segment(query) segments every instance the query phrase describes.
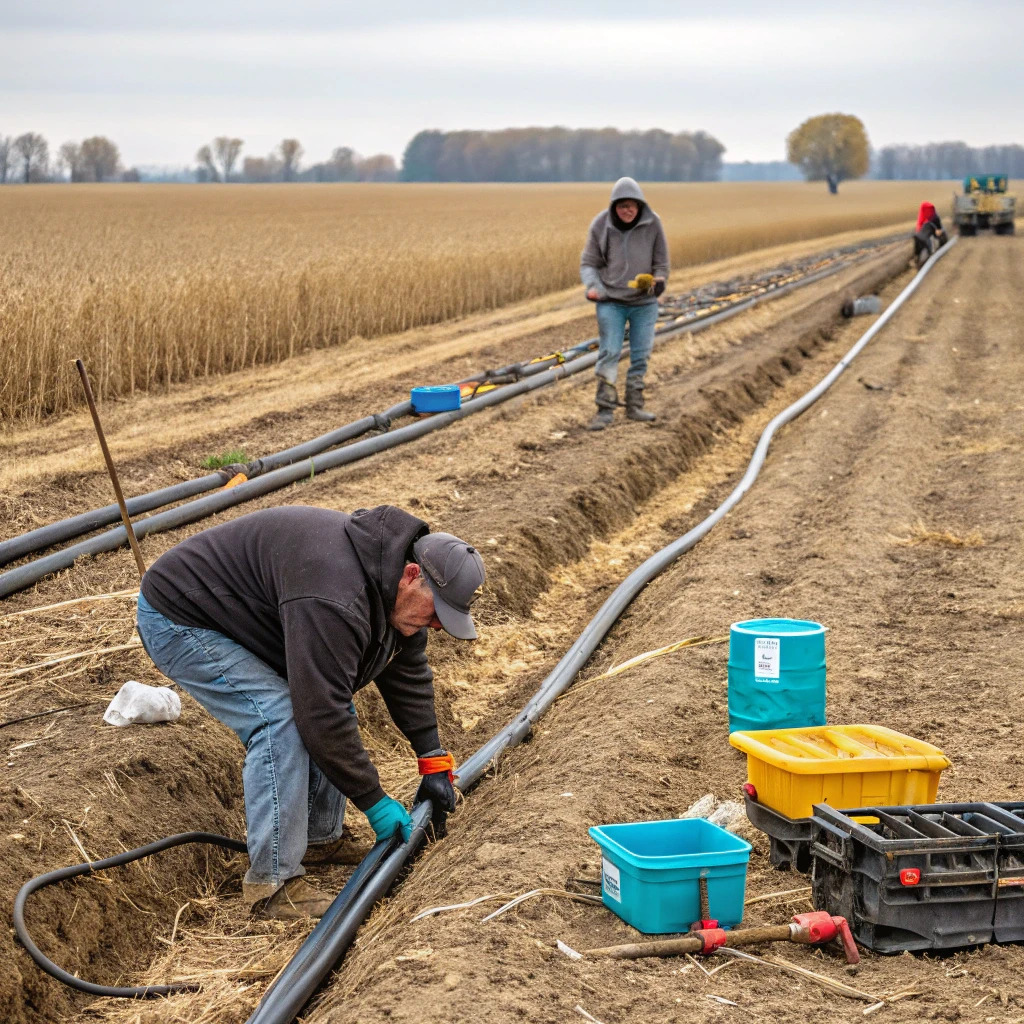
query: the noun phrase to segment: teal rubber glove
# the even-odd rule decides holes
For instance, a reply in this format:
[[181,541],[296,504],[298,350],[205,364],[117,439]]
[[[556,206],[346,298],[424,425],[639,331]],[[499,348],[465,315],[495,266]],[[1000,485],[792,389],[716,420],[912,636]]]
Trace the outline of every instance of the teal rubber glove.
[[413,824],[411,816],[402,804],[390,797],[385,796],[365,811],[368,820],[375,833],[378,840],[389,838],[400,828],[402,841],[408,841],[411,836]]

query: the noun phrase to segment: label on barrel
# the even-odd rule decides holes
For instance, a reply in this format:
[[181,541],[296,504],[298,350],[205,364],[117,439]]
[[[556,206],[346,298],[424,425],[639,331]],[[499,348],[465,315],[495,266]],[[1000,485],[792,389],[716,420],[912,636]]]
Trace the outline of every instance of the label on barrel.
[[617,866],[611,863],[607,859],[602,858],[603,891],[605,895],[621,903],[620,876],[620,872]]
[[780,642],[778,638],[757,637],[754,642],[755,682],[764,683],[778,683],[780,676]]

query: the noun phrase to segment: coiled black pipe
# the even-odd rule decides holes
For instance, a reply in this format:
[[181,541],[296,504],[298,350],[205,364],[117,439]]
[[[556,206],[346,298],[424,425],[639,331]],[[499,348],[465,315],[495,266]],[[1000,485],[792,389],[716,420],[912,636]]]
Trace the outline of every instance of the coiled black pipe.
[[29,896],[41,888],[67,879],[126,864],[177,846],[193,843],[213,845],[237,852],[246,852],[247,848],[244,842],[217,834],[195,831],[170,836],[141,847],[99,861],[89,862],[58,869],[31,879],[22,886],[15,898],[13,916],[14,929],[18,939],[38,966],[47,973],[69,986],[93,995],[135,998],[149,998],[198,989],[198,985],[186,983],[137,987],[105,986],[83,980],[64,970],[43,954],[31,937],[25,921],[25,907]]
[[[21,887],[15,900],[13,917],[15,932],[19,940],[33,959],[44,971],[65,984],[93,995],[130,998],[150,998],[200,989],[199,984],[187,983],[133,987],[105,986],[86,981],[65,971],[44,955],[32,939],[25,921],[25,908],[28,896],[44,887],[71,878],[112,867],[121,866],[171,848],[190,843],[199,843],[218,846],[238,852],[247,852],[245,842],[212,833],[190,832],[175,835],[97,862],[89,862],[56,870],[34,878]],[[359,895],[380,864],[398,845],[397,836],[377,842],[359,864],[328,912],[333,917],[343,914]]]
[[[185,525],[327,470],[351,463],[416,439],[464,417],[579,372],[593,365],[599,356],[589,340],[539,363],[522,367],[519,381],[473,397],[457,410],[435,414],[424,420],[300,462],[294,462],[258,476],[227,491],[219,491],[134,523],[137,538]],[[128,543],[124,526],[118,527],[0,574],[0,598],[31,586],[47,575],[70,567],[80,557],[116,550]],[[695,321],[667,325],[656,332],[658,342],[678,333],[695,333],[770,300],[809,285],[848,268],[850,264],[839,264],[760,296],[752,297],[717,313]],[[404,409],[411,403],[401,403],[381,416]],[[315,439],[288,451],[293,452],[322,440]],[[262,460],[265,466],[272,458],[283,459],[287,452]],[[355,428],[355,423],[331,433],[335,434]],[[358,425],[377,418],[365,417]]]
[[[646,560],[616,588],[519,714],[461,765],[456,776],[456,786],[465,793],[505,751],[521,742],[555,699],[568,688],[611,628],[644,587],[705,536],[749,490],[763,465],[771,440],[778,428],[796,418],[826,392],[868,342],[884,327],[942,256],[950,250],[955,239],[933,256],[891,305],[822,381],[773,419],[762,433],[744,477],[721,505],[693,529]],[[292,1024],[312,994],[343,957],[362,922],[376,901],[384,897],[405,863],[422,841],[421,830],[426,826],[432,809],[429,800],[413,809],[414,833],[410,840],[396,849],[381,865],[377,874],[343,915],[325,916],[264,996],[246,1024]],[[306,944],[315,944],[315,952],[306,950]]]

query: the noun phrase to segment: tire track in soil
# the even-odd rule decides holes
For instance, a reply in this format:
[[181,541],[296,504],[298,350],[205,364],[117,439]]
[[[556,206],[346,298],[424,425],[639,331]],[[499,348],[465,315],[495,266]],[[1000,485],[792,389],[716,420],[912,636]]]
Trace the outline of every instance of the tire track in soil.
[[[773,614],[818,618],[829,625],[829,720],[875,721],[940,743],[954,762],[939,794],[946,799],[1012,799],[1022,797],[1019,714],[1024,688],[1024,650],[1021,645],[1024,516],[1020,510],[1023,352],[1017,327],[1024,315],[1020,242],[985,238],[950,253],[907,307],[822,400],[777,439],[758,484],[720,528],[642,594],[587,672],[692,634],[720,632],[736,619]],[[535,901],[489,925],[478,924],[486,909],[406,924],[424,907],[597,875],[599,861],[585,831],[588,824],[671,816],[708,790],[734,798],[745,776],[743,759],[725,745],[725,646],[653,661],[628,674],[568,696],[471,796],[472,809],[455,816],[448,839],[424,856],[409,879],[377,915],[308,1020],[313,1024],[416,1020],[571,1021],[577,1002],[608,1024],[674,1021],[697,1013],[716,1020],[744,1010],[758,1019],[811,1021],[861,1020],[862,1006],[750,966],[730,967],[710,979],[681,961],[573,963],[550,947],[556,937],[577,949],[628,940],[628,928],[601,910],[550,900]],[[1024,950],[1008,946],[983,948],[946,958],[865,956],[853,980],[832,955],[787,947],[785,957],[874,993],[916,990],[922,995],[884,1009],[886,1020],[1003,1020],[1024,1012]],[[749,891],[776,892],[806,884],[806,877],[769,868],[766,841],[755,836]],[[936,532],[981,530],[984,543],[976,548],[904,543],[918,518]],[[780,921],[806,906],[767,903],[751,909],[750,924]],[[707,994],[732,999],[741,1010],[710,1003]],[[869,391],[857,378],[883,387]]]

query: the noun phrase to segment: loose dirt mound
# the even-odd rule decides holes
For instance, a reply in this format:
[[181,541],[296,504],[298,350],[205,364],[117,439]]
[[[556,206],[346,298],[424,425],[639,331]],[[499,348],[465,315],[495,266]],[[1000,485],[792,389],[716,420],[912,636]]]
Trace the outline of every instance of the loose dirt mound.
[[[887,701],[884,723],[943,743],[960,766],[969,750],[940,685],[928,692],[918,653],[966,642],[973,621],[934,613],[935,581],[955,558],[1002,566],[1020,535],[1010,490],[992,515],[1003,527],[953,515],[967,504],[920,506],[929,472],[978,476],[983,466],[1014,468],[1019,442],[1009,426],[968,421],[1006,392],[998,374],[1020,374],[1002,322],[964,291],[958,313],[975,338],[962,371],[977,374],[969,397],[946,376],[962,357],[908,335],[935,333],[925,318],[951,284],[982,274],[1010,281],[1021,272],[983,241],[953,251],[920,297],[828,398],[780,440],[762,484],[718,531],[636,604],[587,674],[652,647],[759,614],[815,615],[832,625],[830,695],[833,718],[878,719]],[[732,486],[764,421],[832,364],[865,323],[837,324],[839,297],[857,275],[813,288],[655,354],[652,405],[664,418],[655,430],[624,423],[597,437],[581,430],[590,413],[589,383],[559,388],[475,419],[347,473],[330,475],[274,498],[348,508],[393,500],[474,541],[487,553],[492,586],[481,616],[488,626],[472,653],[452,642],[434,644],[444,735],[460,755],[474,749],[534,687],[615,581],[646,554],[695,522]],[[335,1021],[391,1019],[571,1019],[577,1002],[604,1021],[672,1019],[696,998],[716,1012],[736,1012],[705,999],[698,969],[671,976],[678,963],[583,968],[549,952],[547,941],[557,936],[577,947],[616,939],[626,929],[600,909],[541,901],[485,927],[465,913],[406,927],[407,917],[422,907],[597,874],[585,824],[669,815],[709,789],[735,796],[744,769],[723,744],[724,648],[710,647],[666,658],[568,697],[452,820],[451,837],[422,857],[411,878],[371,927],[310,1019]],[[123,896],[155,916],[139,914],[95,878],[41,897],[31,916],[45,949],[89,978],[157,981],[205,968],[208,993],[155,1005],[82,1008],[10,945],[0,955],[13,966],[0,1007],[11,1020],[243,1021],[265,985],[302,932],[249,924],[233,915],[239,871],[214,860],[210,870],[183,855],[124,879]],[[9,894],[28,874],[81,859],[70,832],[96,857],[177,829],[207,827],[240,835],[239,747],[187,701],[183,725],[117,733],[72,714],[8,729],[11,793],[4,806],[4,833],[19,833],[0,883]],[[140,654],[127,652],[102,659],[103,670],[29,687],[14,704],[21,713],[109,693],[128,675],[156,682]],[[130,558],[100,557],[16,600],[15,607],[131,585]],[[397,734],[372,697],[359,703],[368,743],[391,792],[410,797],[414,781]],[[1,620],[21,658],[41,660],[64,612],[49,620]],[[972,617],[995,601],[1011,629],[1022,596],[994,578],[994,587],[949,587]],[[965,549],[895,544],[919,521],[960,536],[978,528],[987,543]],[[708,990],[763,1012],[753,995],[769,987],[748,968],[729,967]],[[934,404],[937,383],[950,385],[964,447],[980,454],[951,460],[938,444],[951,421]],[[83,627],[123,640],[128,607],[113,601],[93,607]],[[991,962],[993,987],[1008,986],[1012,950],[965,958],[972,980]],[[805,880],[769,874],[760,844],[749,886],[754,893],[793,888]],[[209,885],[181,918],[171,956],[146,971],[202,876]],[[817,991],[794,995],[778,980],[777,1010],[796,1001],[811,1020],[821,1004]],[[974,645],[969,658],[1003,679],[996,648],[982,658]],[[891,989],[901,975],[872,957],[880,987]],[[774,920],[803,908],[768,904],[753,919]],[[997,757],[984,765],[989,784],[1003,771],[1002,796],[1012,781]],[[949,795],[978,795],[970,780],[954,774]],[[112,791],[103,773],[128,757],[116,780],[125,797]],[[145,543],[150,560],[182,534]],[[77,928],[86,909],[107,929]],[[130,761],[136,745],[145,749],[150,769]],[[862,659],[858,645],[890,641]]]

